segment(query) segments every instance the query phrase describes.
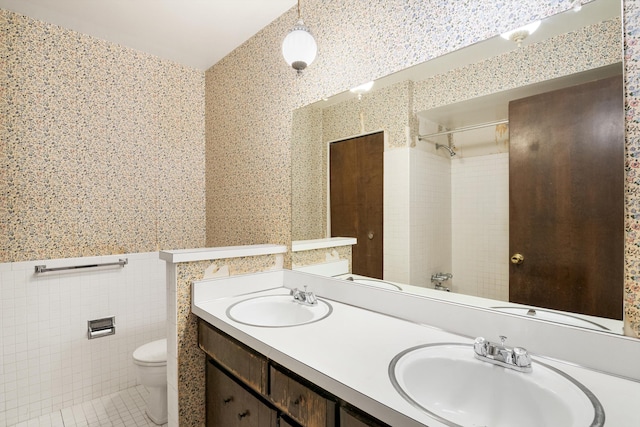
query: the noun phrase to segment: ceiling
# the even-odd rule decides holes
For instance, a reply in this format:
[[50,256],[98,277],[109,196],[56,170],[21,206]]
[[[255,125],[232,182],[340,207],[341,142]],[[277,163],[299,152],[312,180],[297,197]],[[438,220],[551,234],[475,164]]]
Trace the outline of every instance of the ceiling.
[[200,70],[206,70],[296,4],[296,0],[12,0],[0,0],[0,8],[5,9],[46,22],[138,50]]

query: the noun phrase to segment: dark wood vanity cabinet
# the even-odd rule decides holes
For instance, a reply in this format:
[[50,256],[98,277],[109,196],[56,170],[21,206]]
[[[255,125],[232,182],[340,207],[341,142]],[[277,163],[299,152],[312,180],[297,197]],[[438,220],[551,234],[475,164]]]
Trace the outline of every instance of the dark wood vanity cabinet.
[[208,360],[206,370],[206,421],[208,427],[230,427],[234,426],[253,427],[278,427],[278,413],[239,384],[226,373]]
[[390,427],[385,424],[363,413],[268,359],[259,353],[201,320],[199,320],[199,346],[207,354],[206,379],[206,426],[211,427]]
[[286,419],[282,418],[280,418],[280,422],[279,427],[298,427],[298,426],[288,422]]
[[291,374],[286,373],[281,369],[271,366],[270,369],[270,399],[276,407],[286,413],[292,418],[304,426],[309,427],[316,427],[335,426],[335,402],[319,394],[306,385],[292,378]]
[[388,427],[387,425],[371,417],[364,413],[353,408],[341,407],[339,413],[339,421],[340,427]]
[[247,346],[228,336],[200,319],[198,331],[198,340],[200,348],[210,357],[220,365],[252,389],[263,395],[267,394],[268,380],[268,362],[267,358]]

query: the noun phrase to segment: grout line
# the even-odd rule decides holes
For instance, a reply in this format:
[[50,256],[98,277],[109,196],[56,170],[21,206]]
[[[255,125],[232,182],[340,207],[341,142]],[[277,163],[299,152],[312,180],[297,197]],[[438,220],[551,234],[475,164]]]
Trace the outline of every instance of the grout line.
[[[139,385],[69,407],[60,409],[48,414],[44,414],[36,418],[15,424],[14,427],[127,427],[135,425],[141,427],[157,427],[147,416],[145,399],[147,392],[144,386]],[[160,427],[167,427],[166,424]]]

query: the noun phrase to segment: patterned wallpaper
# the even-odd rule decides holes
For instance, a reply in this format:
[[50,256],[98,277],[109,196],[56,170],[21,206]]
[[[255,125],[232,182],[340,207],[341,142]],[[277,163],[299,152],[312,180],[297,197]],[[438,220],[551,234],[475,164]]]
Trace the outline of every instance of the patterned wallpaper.
[[415,111],[421,111],[473,98],[561,77],[617,63],[622,61],[622,40],[620,34],[621,22],[618,18],[592,25],[570,33],[561,34],[539,43],[528,45],[480,62],[452,70],[442,75],[432,77],[416,84],[415,97]]
[[[622,62],[622,40],[620,36],[620,19],[610,21],[593,25],[572,33],[560,35],[533,45],[527,45],[504,54],[416,82],[404,81],[367,93],[359,100],[355,97],[323,109],[321,103],[296,109],[293,113],[292,148],[292,240],[326,237],[326,146],[328,142],[350,137],[361,133],[384,129],[387,134],[387,149],[406,146],[415,147],[418,128],[416,112],[472,98]],[[422,148],[437,154],[433,144],[421,144]],[[521,73],[514,72],[524,65],[531,72]],[[568,62],[561,58],[572,58]]]
[[371,132],[383,129],[387,132],[387,145],[384,149],[411,145],[411,141],[407,132],[407,127],[411,127],[412,132],[417,131],[417,124],[413,112],[414,92],[414,83],[410,81],[404,81],[390,86],[375,90],[362,96],[360,100],[356,98],[334,105],[323,110],[323,118],[322,129],[324,142],[339,140],[360,134],[364,132]]
[[[5,11],[0,11],[0,53],[2,57],[0,115],[0,193],[5,200],[0,205],[0,258],[2,262],[232,244],[291,242],[291,116],[294,109],[354,86],[463,47],[529,21],[571,8],[571,0],[548,0],[449,2],[438,0],[355,0],[347,5],[339,0],[308,0],[302,11],[320,46],[318,60],[300,76],[287,67],[280,55],[280,42],[297,18],[292,8],[204,74],[164,60]],[[638,211],[640,130],[638,47],[640,8],[638,0],[624,0],[624,11],[627,150],[625,302],[628,334],[640,334],[640,235],[640,215]]]
[[291,228],[292,240],[306,240],[326,237],[326,205],[325,201],[326,187],[326,150],[322,138],[322,110],[309,107],[297,109],[293,112],[293,121],[291,143],[292,182],[291,191],[293,214]]
[[623,23],[625,74],[626,145],[625,160],[626,185],[625,190],[625,260],[624,317],[625,335],[634,336],[640,338],[640,93],[638,89],[640,85],[640,0],[623,0]]
[[[207,245],[263,242],[289,244],[291,239],[291,217],[290,202],[292,110],[370,80],[378,78],[474,43],[536,19],[540,19],[571,8],[571,0],[524,0],[517,2],[502,0],[479,0],[472,2],[453,2],[438,0],[357,0],[347,3],[337,0],[309,0],[304,3],[303,16],[319,44],[318,59],[300,76],[287,67],[280,54],[280,43],[297,18],[295,8],[280,17],[206,72],[207,204]],[[640,149],[640,109],[635,88],[640,82],[640,69],[637,64],[640,12],[637,0],[624,0],[625,62],[627,93],[627,184],[626,309],[628,333],[640,336],[640,288],[636,278],[640,269],[640,217],[636,212],[640,190],[640,177],[635,175]]]
[[0,53],[2,57],[0,113],[0,196],[0,262],[4,262],[152,251],[203,246],[205,241],[204,134],[204,73],[133,50],[2,10],[0,14]]
[[[281,261],[278,261],[278,255],[263,255],[257,256],[221,259],[180,263],[175,264],[176,287],[175,291],[176,303],[175,312],[176,320],[177,360],[178,414],[169,413],[169,427],[188,426],[204,426],[206,418],[205,409],[205,355],[198,345],[198,317],[191,312],[192,290],[193,282],[205,279],[205,270],[215,265],[222,269],[227,268],[230,276],[273,270],[281,268]],[[172,421],[173,414],[178,421]],[[169,367],[169,375],[174,374]],[[169,400],[173,393],[169,390]]]

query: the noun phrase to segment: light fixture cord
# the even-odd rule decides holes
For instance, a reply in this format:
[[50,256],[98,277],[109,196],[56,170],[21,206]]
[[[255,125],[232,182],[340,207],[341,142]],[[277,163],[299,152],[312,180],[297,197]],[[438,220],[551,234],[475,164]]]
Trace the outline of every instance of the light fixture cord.
[[301,13],[300,4],[300,0],[298,0],[297,3],[298,19],[299,21],[301,18]]

